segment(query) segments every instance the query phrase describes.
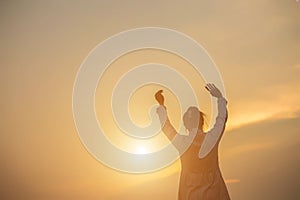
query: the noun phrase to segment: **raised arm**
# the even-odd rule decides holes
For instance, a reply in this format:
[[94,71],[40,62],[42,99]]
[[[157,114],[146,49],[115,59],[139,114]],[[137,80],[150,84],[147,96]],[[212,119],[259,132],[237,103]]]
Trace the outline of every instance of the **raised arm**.
[[167,136],[170,141],[177,135],[177,132],[173,126],[170,122],[170,121],[166,113],[166,108],[164,106],[160,106],[157,108],[157,112],[161,123],[163,133]]
[[187,149],[191,144],[195,135],[189,134],[188,136],[184,135],[180,135],[173,126],[168,118],[166,110],[166,107],[162,105],[161,105],[157,108],[157,112],[162,126],[162,130],[165,135],[166,135],[173,145],[176,148],[180,155],[186,151]]
[[155,94],[156,101],[157,100],[160,105],[157,109],[157,113],[159,117],[161,124],[163,133],[165,134],[174,146],[178,151],[180,153],[182,153],[189,147],[193,140],[194,135],[190,134],[187,136],[182,135],[178,134],[178,133],[171,123],[168,117],[167,112],[166,106],[164,104],[164,98],[162,94],[162,89]]
[[159,117],[161,123],[162,129],[162,130],[166,136],[167,136],[170,141],[177,135],[177,132],[170,122],[167,114],[166,107],[164,104],[164,97],[162,94],[162,92],[164,91],[160,90],[155,94],[155,98],[160,105],[157,109],[157,113]]
[[219,142],[224,131],[226,122],[227,120],[227,107],[226,109],[227,102],[218,88],[214,87],[216,86],[212,84],[207,84],[205,88],[210,92],[212,96],[217,98],[218,110],[218,115],[217,115],[215,124],[214,124],[213,128],[206,133],[205,138],[200,149],[199,154],[198,153],[199,158],[204,158],[213,149],[216,144],[217,146]]

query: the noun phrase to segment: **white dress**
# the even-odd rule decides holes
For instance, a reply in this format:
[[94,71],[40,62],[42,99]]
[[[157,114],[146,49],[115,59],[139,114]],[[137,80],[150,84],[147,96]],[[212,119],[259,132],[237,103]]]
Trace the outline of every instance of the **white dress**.
[[[222,98],[218,98],[218,115],[213,128],[206,133],[204,137],[202,132],[196,132],[187,136],[179,135],[167,118],[162,128],[162,129],[165,134],[172,142],[179,151],[185,150],[181,156],[181,163],[182,169],[180,178],[178,200],[230,200],[229,194],[219,168],[218,153],[218,149],[219,143],[224,131],[227,118],[226,99]],[[190,144],[187,150],[184,148],[188,142]],[[164,117],[160,115],[160,119]]]

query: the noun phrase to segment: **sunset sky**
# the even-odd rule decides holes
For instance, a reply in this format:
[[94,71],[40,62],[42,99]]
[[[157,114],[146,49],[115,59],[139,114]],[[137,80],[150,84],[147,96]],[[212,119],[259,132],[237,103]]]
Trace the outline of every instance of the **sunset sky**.
[[[0,195],[0,199],[73,199],[130,200],[177,199],[180,165],[179,161],[160,171],[148,174],[136,175],[118,172],[103,165],[90,154],[81,142],[74,124],[72,110],[72,93],[77,71],[89,52],[98,44],[113,35],[129,29],[141,27],[162,27],[177,30],[193,38],[206,49],[218,67],[223,78],[228,102],[229,117],[227,127],[219,148],[220,166],[230,194],[233,200],[267,200],[300,199],[300,153],[300,2],[293,0],[278,1],[264,0],[219,1],[215,0],[204,1],[86,1],[0,1],[0,7],[1,117],[1,135]],[[207,115],[207,124],[210,118],[210,100],[201,77],[196,77],[191,66],[183,60],[173,54],[156,50],[144,50],[131,53],[115,61],[99,83],[96,93],[96,105],[97,117],[104,120],[105,128],[111,131],[109,137],[116,144],[129,151],[136,151],[120,131],[116,131],[109,114],[110,92],[114,84],[121,75],[133,67],[148,62],[154,62],[167,64],[185,75],[197,91],[200,107]],[[139,124],[148,123],[147,110],[150,105],[154,104],[153,93],[159,87],[149,86],[136,91],[129,103],[129,110],[134,121]],[[166,89],[166,103],[175,113],[172,119],[175,125],[179,123],[178,104],[174,96]],[[145,151],[153,151],[153,146]]]

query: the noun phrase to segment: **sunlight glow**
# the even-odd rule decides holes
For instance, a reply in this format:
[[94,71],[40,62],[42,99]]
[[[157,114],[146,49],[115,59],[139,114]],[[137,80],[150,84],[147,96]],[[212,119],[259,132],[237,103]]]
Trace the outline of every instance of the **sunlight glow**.
[[145,146],[139,145],[135,147],[135,149],[134,153],[139,154],[145,154],[149,153],[147,148]]

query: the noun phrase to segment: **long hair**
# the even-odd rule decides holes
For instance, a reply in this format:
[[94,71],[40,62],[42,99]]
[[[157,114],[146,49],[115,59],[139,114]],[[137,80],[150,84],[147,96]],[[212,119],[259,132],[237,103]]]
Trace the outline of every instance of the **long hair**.
[[189,107],[185,113],[184,112],[183,119],[184,125],[188,131],[190,131],[194,128],[197,128],[203,131],[204,119],[205,114],[198,109],[198,108],[194,106],[190,106],[192,107]]

